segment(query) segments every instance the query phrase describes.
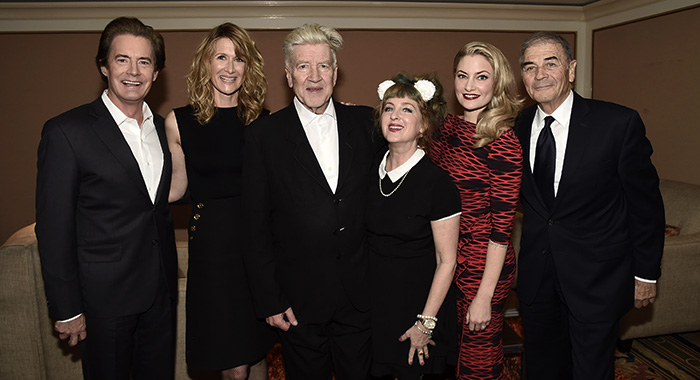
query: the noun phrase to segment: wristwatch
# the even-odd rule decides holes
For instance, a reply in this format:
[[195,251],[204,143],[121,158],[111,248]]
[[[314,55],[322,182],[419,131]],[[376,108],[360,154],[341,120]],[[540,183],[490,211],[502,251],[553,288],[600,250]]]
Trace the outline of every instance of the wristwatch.
[[432,330],[436,327],[436,323],[434,320],[428,319],[421,319],[421,322],[426,329]]
[[417,316],[418,320],[422,323],[424,327],[432,331],[436,326],[437,318],[435,317],[418,314]]

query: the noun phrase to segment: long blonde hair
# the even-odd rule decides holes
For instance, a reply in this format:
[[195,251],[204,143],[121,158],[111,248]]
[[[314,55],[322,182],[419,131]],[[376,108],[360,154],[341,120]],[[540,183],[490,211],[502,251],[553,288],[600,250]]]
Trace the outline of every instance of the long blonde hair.
[[486,58],[493,67],[495,80],[492,99],[487,105],[485,110],[478,117],[476,129],[474,148],[481,148],[493,142],[512,126],[524,100],[519,96],[514,76],[509,63],[501,51],[490,43],[474,41],[463,46],[456,55],[454,59],[453,74],[456,74],[459,63],[466,56],[480,55]]
[[263,71],[263,59],[261,54],[247,31],[231,23],[224,23],[212,29],[201,43],[195,52],[190,70],[186,78],[189,101],[194,110],[194,115],[199,123],[203,125],[209,122],[215,113],[214,88],[211,82],[211,65],[210,60],[215,51],[216,41],[222,38],[228,38],[233,42],[237,56],[245,61],[245,72],[242,85],[239,91],[237,112],[240,120],[247,126],[260,115],[267,90],[267,81]]

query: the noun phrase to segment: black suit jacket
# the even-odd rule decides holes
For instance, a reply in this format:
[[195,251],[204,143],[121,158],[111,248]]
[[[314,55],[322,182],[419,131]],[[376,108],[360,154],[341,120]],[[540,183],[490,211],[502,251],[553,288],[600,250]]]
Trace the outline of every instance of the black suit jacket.
[[112,317],[135,314],[145,311],[153,302],[162,272],[172,297],[176,297],[177,264],[172,217],[167,201],[171,177],[171,158],[165,135],[163,118],[154,114],[154,121],[164,155],[164,165],[155,203],[151,201],[137,163],[126,141],[102,100],[99,98],[92,102],[69,111],[48,121],[44,127],[38,151],[38,169],[36,203],[36,230],[50,318],[61,321],[84,312],[86,316]]
[[362,311],[368,309],[368,293],[367,284],[368,258],[364,218],[365,198],[369,170],[378,147],[372,140],[372,113],[368,107],[352,107],[334,103],[338,122],[339,156],[340,173],[335,194],[331,191],[307,138],[293,103],[269,117],[260,119],[247,129],[244,152],[243,184],[243,202],[249,228],[247,232],[249,243],[245,257],[257,316],[262,318],[283,312],[290,306],[301,323],[320,323],[330,319],[339,295],[346,292],[355,306]]
[[[592,322],[619,318],[631,308],[634,297],[634,276],[652,280],[660,277],[660,264],[664,240],[664,212],[657,173],[651,161],[652,147],[646,137],[643,122],[636,111],[611,103],[585,99],[574,93],[574,100],[562,173],[557,195],[550,211],[545,205],[533,178],[530,164],[525,165],[521,193],[524,215],[517,288],[520,302],[531,303],[536,295],[541,281],[546,254],[553,256],[562,292],[573,315],[581,321]],[[521,111],[515,126],[526,160],[530,153],[530,136],[536,105]]]

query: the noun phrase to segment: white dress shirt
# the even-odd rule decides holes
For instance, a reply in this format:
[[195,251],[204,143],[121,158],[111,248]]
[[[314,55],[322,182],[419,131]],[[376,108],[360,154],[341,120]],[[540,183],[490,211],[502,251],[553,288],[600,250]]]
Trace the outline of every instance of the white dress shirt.
[[546,114],[538,105],[533,121],[530,142],[530,148],[529,159],[531,171],[534,171],[534,167],[537,142],[540,133],[544,128],[544,118],[551,115],[555,120],[550,127],[554,137],[556,148],[555,168],[554,177],[554,195],[556,196],[561,178],[566,149],[566,145],[568,140],[569,128],[573,103],[573,91],[570,91],[569,95],[561,105],[550,115]]
[[156,194],[161,178],[164,163],[163,152],[158,135],[156,131],[153,119],[153,114],[147,104],[143,102],[143,121],[140,127],[135,119],[127,117],[109,98],[107,94],[109,90],[105,90],[101,97],[103,101],[127,142],[138,164],[152,202],[155,203]]
[[338,184],[339,166],[339,154],[338,137],[337,118],[332,98],[330,101],[323,114],[319,115],[314,113],[309,110],[295,97],[293,102],[305,133],[330,188],[335,193]]

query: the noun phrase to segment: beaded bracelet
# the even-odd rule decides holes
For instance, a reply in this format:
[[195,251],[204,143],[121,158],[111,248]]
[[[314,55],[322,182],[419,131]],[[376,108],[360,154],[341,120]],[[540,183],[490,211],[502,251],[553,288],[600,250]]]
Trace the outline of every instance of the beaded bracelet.
[[439,320],[436,317],[432,316],[428,316],[420,314],[419,315],[418,313],[417,318],[421,319],[432,320],[436,322]]

